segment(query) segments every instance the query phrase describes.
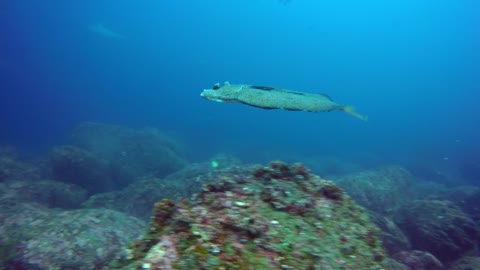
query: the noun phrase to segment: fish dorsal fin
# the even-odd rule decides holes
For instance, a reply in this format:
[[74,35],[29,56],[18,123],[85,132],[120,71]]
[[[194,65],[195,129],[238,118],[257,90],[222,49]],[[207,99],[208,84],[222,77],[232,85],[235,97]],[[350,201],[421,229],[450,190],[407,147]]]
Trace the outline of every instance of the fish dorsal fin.
[[319,93],[321,94],[317,94],[324,97],[331,101],[333,101],[333,99],[328,95],[323,93]]
[[252,87],[250,88],[261,90],[270,91],[276,89],[273,87],[265,86],[253,85],[249,87]]
[[230,87],[232,85],[228,82],[230,81],[225,81],[224,84],[224,86]]

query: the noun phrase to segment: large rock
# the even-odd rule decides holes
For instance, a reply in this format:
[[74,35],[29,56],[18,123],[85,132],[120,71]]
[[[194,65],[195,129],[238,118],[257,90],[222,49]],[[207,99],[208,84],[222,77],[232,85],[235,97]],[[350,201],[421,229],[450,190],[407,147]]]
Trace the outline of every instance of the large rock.
[[128,180],[120,174],[116,173],[112,170],[108,161],[98,158],[90,152],[75,146],[67,145],[54,147],[48,157],[45,170],[48,177],[55,180],[74,184],[83,187],[91,193],[103,192],[119,188],[124,185]]
[[87,199],[87,191],[82,188],[72,184],[68,184],[56,181],[44,180],[37,181],[11,181],[3,183],[0,183],[0,202],[18,203],[20,202],[37,203],[49,208],[58,208],[71,209],[80,207],[83,202]]
[[364,167],[357,163],[353,163],[349,160],[343,159],[333,156],[319,156],[315,157],[309,157],[311,158],[300,157],[298,158],[302,158],[302,163],[309,167],[313,172],[324,177],[333,178],[337,178],[341,176],[364,170]]
[[20,160],[16,151],[13,147],[3,146],[0,149],[0,182],[12,180],[19,180],[38,179],[40,174],[37,168],[31,164]]
[[415,178],[414,182],[411,186],[413,191],[415,195],[414,196],[415,199],[444,199],[446,193],[452,188],[445,186],[445,185],[430,181],[420,180],[422,179]]
[[411,250],[411,245],[409,240],[407,237],[395,223],[390,218],[372,213],[370,215],[373,221],[381,230],[381,236],[382,244],[385,249],[389,255],[392,255],[402,251]]
[[20,181],[16,180],[0,183],[0,269],[102,269],[106,264],[123,251],[120,245],[125,245],[130,242],[142,232],[145,225],[142,221],[112,210],[63,210],[79,207],[87,197],[87,191],[76,185],[47,180]]
[[2,207],[0,214],[2,222],[0,226],[0,252],[1,264],[8,269],[34,269],[38,270],[63,269],[105,269],[109,262],[124,252],[123,247],[140,235],[144,228],[144,223],[139,220],[115,211],[103,209],[97,209],[61,211],[49,209],[35,204],[21,203]]
[[217,176],[222,175],[226,170],[221,168],[226,163],[217,158],[212,161],[223,165],[219,165],[215,169],[208,163],[194,163],[164,178],[147,177],[133,183],[121,190],[105,193],[96,194],[92,196],[85,202],[83,206],[89,208],[107,208],[117,210],[142,219],[147,220],[151,217],[153,205],[159,200],[167,198],[175,199],[184,198],[189,198],[194,194],[200,192],[203,184],[209,182]]
[[480,229],[476,223],[455,205],[449,201],[429,200],[418,200],[409,203],[396,211],[394,216],[394,220],[409,238],[413,248],[417,250],[427,251],[442,261],[447,262],[454,260],[474,250],[480,239]]
[[409,267],[393,259],[390,258],[388,259],[387,260],[385,269],[392,270],[414,270]]
[[406,251],[400,252],[392,256],[397,261],[407,266],[407,269],[418,270],[445,270],[444,265],[436,258],[432,254],[422,251],[414,250],[412,251]]
[[76,128],[72,135],[72,144],[88,151],[98,158],[108,161],[114,169],[119,171],[123,174],[127,174],[134,178],[145,176],[163,177],[185,166],[186,162],[181,145],[171,137],[167,136],[156,129],[152,129],[134,130],[118,126],[95,123],[84,123]]
[[43,164],[44,177],[56,180],[75,184],[87,189],[91,194],[118,190],[144,177],[161,178],[182,168],[187,164],[180,146],[177,142],[155,129],[133,130],[117,126],[92,123],[86,123],[81,125],[73,132],[71,145],[56,146],[50,153],[47,159]]
[[457,205],[466,213],[478,224],[480,224],[480,188],[475,186],[461,186],[459,187],[453,188],[446,192],[444,197],[453,202]]
[[82,206],[86,208],[104,208],[113,209],[136,217],[147,221],[151,217],[152,211],[152,206],[158,201],[167,197],[175,198],[184,197],[188,197],[186,191],[181,184],[167,184],[163,183],[163,179],[157,178],[146,178],[135,182],[123,189],[122,190],[96,194],[91,196]]
[[156,204],[150,229],[142,239],[132,245],[129,256],[116,262],[116,269],[317,269],[383,269],[385,256],[378,237],[378,229],[370,221],[365,211],[354,203],[349,196],[331,182],[322,179],[312,174],[304,167],[298,164],[291,166],[281,162],[273,162],[267,167],[252,168],[242,167],[233,167],[231,171],[215,176],[215,180],[206,185],[191,204],[185,201],[176,203],[171,200],[166,199]]
[[339,186],[345,189],[355,200],[359,204],[370,210],[380,214],[387,214],[393,209],[401,205],[412,198],[413,194],[411,187],[412,176],[408,171],[401,167],[397,166],[390,166],[375,170],[371,170],[352,174],[339,178],[336,182]]
[[480,256],[475,256],[471,255],[473,256],[467,256],[460,259],[454,262],[449,265],[448,270],[476,270],[480,269]]

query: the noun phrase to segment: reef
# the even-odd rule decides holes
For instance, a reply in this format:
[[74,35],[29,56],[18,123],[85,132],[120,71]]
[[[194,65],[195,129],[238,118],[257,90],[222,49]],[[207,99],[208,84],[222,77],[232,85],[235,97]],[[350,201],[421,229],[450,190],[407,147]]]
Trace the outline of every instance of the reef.
[[450,265],[448,269],[451,270],[473,270],[480,269],[480,257],[478,256],[466,256],[454,262]]
[[393,257],[396,261],[400,262],[408,267],[407,269],[420,270],[424,269],[427,270],[441,270],[445,269],[443,264],[435,257],[431,254],[423,251],[414,250],[412,251],[405,251],[397,253]]
[[480,208],[477,206],[480,205],[480,187],[474,186],[462,186],[450,189],[443,197],[447,199],[452,202],[453,202],[457,205],[467,214],[478,224],[480,224]]
[[86,209],[62,211],[46,208],[40,205],[31,203],[17,203],[9,205],[2,204],[0,215],[2,222],[0,226],[0,269],[76,269],[81,270],[104,269],[116,257],[124,251],[121,247],[137,238],[140,234],[145,225],[142,221],[119,212],[105,209]]
[[265,167],[241,167],[235,166],[213,175],[214,179],[203,186],[202,190],[190,201],[165,199],[155,204],[151,224],[144,237],[133,244],[128,250],[128,255],[115,261],[111,267],[115,269],[297,269],[385,269],[386,256],[378,237],[380,231],[369,219],[365,211],[360,207],[341,189],[332,183],[313,174],[301,164],[290,165],[276,160]]
[[80,125],[73,131],[71,142],[73,145],[91,152],[96,157],[109,161],[111,167],[118,171],[123,175],[128,175],[136,178],[140,176],[148,176],[163,177],[184,167],[187,163],[184,151],[182,145],[171,137],[154,128],[148,128],[135,130],[119,126],[88,122]]
[[480,229],[476,223],[465,213],[457,206],[451,202],[438,200],[414,200],[394,212],[394,220],[403,231],[407,234],[414,249],[429,252],[438,258],[443,262],[451,262],[474,251],[480,239]]
[[[360,172],[341,177],[337,181],[338,185],[345,189],[358,203],[368,209],[374,223],[380,227],[382,243],[390,256],[409,269],[443,269],[442,264],[448,267],[452,262],[470,254],[474,253],[480,242],[480,231],[478,224],[480,213],[478,206],[480,192],[477,187],[466,186],[448,189],[438,183],[425,181],[413,181],[414,177],[404,168],[397,166],[390,166],[377,169]],[[425,263],[427,258],[441,263]],[[397,264],[390,269],[403,269]]]
[[[301,160],[303,165],[304,164],[314,172],[328,179],[336,179],[343,176],[365,170],[364,164],[354,163],[346,158],[342,158],[334,156],[320,156],[310,157],[298,156],[295,160]],[[363,158],[363,160],[368,160],[368,158]]]
[[63,183],[55,181],[45,180],[39,180],[35,181],[11,181],[0,184],[0,211],[5,210],[5,205],[18,204],[23,202],[28,203],[33,203],[41,205],[48,208],[72,209],[80,207],[83,202],[87,199],[87,192],[82,188],[72,184]]
[[393,255],[399,252],[409,250],[411,249],[411,245],[408,238],[391,218],[383,216],[370,212],[370,216],[372,220],[381,230],[381,236],[382,244],[385,249],[389,255]]
[[44,178],[75,184],[84,188],[91,194],[102,192],[107,192],[121,189],[138,180],[147,177],[153,177],[162,178],[185,167],[187,163],[181,147],[179,143],[155,129],[134,130],[118,126],[95,123],[85,123],[78,126],[73,132],[70,144],[58,146],[52,149],[47,158],[43,163],[42,170]]
[[0,182],[3,182],[15,180],[38,179],[39,177],[39,172],[37,168],[33,165],[20,159],[16,149],[11,146],[0,146]]
[[[374,170],[370,170],[352,174],[339,178],[336,182],[339,186],[343,188],[351,195],[354,200],[364,207],[379,214],[388,214],[391,209],[401,206],[406,201],[413,198],[412,181],[412,176],[407,170],[399,166],[387,166]],[[403,192],[398,192],[400,190]]]
[[[9,245],[10,249],[0,248],[1,257],[8,269],[77,269],[82,270],[101,269],[122,252],[121,246],[133,241],[144,226],[143,222],[115,211],[102,209],[88,209],[65,211],[55,211],[43,209],[38,213],[33,213],[37,207],[24,205],[21,213],[9,217],[8,223],[2,226],[16,226],[16,230],[10,229],[13,234],[7,235],[5,239]],[[23,223],[14,223],[19,221]]]
[[110,190],[120,184],[118,179],[124,177],[115,177],[112,175],[112,171],[108,162],[97,157],[88,151],[71,145],[63,145],[54,147],[49,154],[43,170],[45,172],[45,176],[54,180],[74,184],[82,187],[91,193]]
[[31,174],[13,173],[6,182],[0,182],[0,269],[76,269],[81,270],[102,269],[123,251],[121,247],[137,238],[145,228],[145,222],[119,212],[105,209],[78,209],[87,198],[88,193],[86,189],[74,184],[35,178],[30,178]]
[[223,169],[228,168],[227,164],[232,164],[223,159],[216,158],[211,161],[216,162],[217,166],[212,168],[212,163],[193,163],[186,167],[164,178],[146,177],[133,183],[121,190],[93,195],[82,205],[87,208],[108,208],[126,213],[146,221],[150,219],[152,206],[158,201],[165,198],[170,198],[174,199],[181,198],[189,198],[202,190],[202,185],[211,181],[218,175],[223,173]]

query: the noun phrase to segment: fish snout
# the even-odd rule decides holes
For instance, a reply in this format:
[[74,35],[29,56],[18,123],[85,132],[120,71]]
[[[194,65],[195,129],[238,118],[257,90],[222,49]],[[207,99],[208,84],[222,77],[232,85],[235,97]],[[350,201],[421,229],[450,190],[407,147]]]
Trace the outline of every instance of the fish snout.
[[200,94],[201,97],[208,99],[211,97],[211,94],[208,93],[212,90],[204,89]]
[[223,102],[223,101],[220,96],[216,93],[216,90],[208,89],[204,89],[203,92],[201,92],[200,96],[208,100],[219,102]]

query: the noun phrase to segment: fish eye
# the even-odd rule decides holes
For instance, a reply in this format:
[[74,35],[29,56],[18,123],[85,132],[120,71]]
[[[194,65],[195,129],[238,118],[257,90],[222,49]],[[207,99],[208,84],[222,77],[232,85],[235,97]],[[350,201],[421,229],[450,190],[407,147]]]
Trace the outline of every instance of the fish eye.
[[212,89],[214,90],[218,90],[220,87],[220,85],[221,84],[217,83],[213,85]]

